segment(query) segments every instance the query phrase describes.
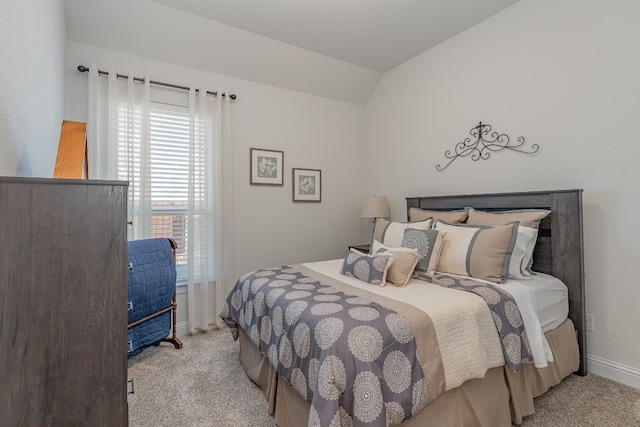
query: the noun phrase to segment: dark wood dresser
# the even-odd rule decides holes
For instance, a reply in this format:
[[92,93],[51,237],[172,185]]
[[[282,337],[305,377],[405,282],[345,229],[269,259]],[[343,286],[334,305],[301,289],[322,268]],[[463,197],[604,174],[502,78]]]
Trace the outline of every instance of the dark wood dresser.
[[0,177],[0,426],[126,426],[128,422],[127,389],[127,269],[127,242],[126,229],[127,183],[119,181],[97,181],[32,178]]

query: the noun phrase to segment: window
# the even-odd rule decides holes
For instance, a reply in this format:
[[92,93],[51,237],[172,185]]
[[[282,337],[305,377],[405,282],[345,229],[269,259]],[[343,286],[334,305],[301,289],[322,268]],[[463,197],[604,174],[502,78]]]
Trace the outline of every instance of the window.
[[[189,118],[188,109],[184,107],[176,107],[152,102],[150,112],[150,162],[151,238],[172,238],[178,245],[176,256],[177,283],[185,283],[187,279],[187,268],[188,258],[185,250],[187,240],[186,227],[188,204],[189,142]],[[118,148],[119,165],[118,170],[119,179],[127,180],[132,175],[133,180],[140,179],[140,170],[127,170],[127,164],[140,164],[140,161],[126,162],[127,157],[139,160],[141,148],[137,145],[127,153],[126,136],[121,126]],[[140,141],[140,117],[127,118],[134,121],[132,138]],[[140,186],[131,186],[132,197],[139,198]],[[120,118],[125,120],[124,109],[122,109]]]

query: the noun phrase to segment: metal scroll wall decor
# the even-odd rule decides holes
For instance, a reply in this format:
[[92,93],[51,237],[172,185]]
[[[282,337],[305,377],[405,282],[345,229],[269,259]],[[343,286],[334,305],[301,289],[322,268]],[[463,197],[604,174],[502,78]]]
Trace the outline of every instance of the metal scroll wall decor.
[[481,159],[488,160],[492,152],[499,152],[505,150],[510,150],[529,155],[537,153],[540,148],[538,144],[533,144],[530,149],[524,149],[525,138],[521,136],[517,138],[517,143],[511,143],[510,136],[493,131],[491,125],[480,123],[469,131],[473,139],[468,137],[455,145],[455,154],[448,150],[445,153],[445,157],[450,160],[443,166],[437,163],[436,168],[440,172],[445,169],[458,158],[470,156],[473,161]]

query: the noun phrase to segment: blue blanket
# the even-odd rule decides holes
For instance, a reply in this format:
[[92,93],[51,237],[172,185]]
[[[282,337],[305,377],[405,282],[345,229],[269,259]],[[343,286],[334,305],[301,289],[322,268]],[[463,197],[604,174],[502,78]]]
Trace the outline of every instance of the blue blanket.
[[[128,270],[128,300],[130,309],[128,313],[128,325],[171,306],[176,284],[176,271],[173,253],[169,240],[165,238],[157,238],[128,241],[128,261],[132,267]],[[171,312],[168,312],[128,329],[129,355],[133,355],[148,346],[156,344],[167,336],[171,330]]]

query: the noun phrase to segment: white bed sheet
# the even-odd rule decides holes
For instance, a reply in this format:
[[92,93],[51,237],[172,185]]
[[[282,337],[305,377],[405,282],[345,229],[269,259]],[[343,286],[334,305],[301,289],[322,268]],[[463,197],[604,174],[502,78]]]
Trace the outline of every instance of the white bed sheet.
[[567,286],[559,279],[553,276],[542,273],[537,273],[529,280],[520,280],[522,284],[533,292],[536,302],[538,316],[543,333],[554,329],[564,322],[568,316],[569,311],[568,292]]

